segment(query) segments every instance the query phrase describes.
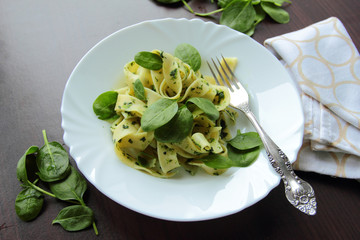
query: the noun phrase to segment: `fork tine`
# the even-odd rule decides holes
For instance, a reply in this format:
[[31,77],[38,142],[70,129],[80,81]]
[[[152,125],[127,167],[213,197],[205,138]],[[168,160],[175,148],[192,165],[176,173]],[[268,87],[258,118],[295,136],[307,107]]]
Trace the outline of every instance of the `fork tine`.
[[[227,72],[223,66],[218,58],[216,56],[217,61],[219,65],[222,70],[223,74],[222,75],[219,71],[219,74],[223,80],[224,81],[226,82],[229,87],[230,85],[231,90],[233,90],[231,82],[232,84],[233,82],[235,86],[238,90],[238,86],[232,81],[231,77],[228,76]],[[224,57],[223,60],[226,65],[227,63],[225,61]],[[228,68],[231,73],[232,73],[231,70],[230,71],[228,64],[227,66]],[[225,78],[223,77],[224,75],[225,77]]]
[[[227,79],[229,79],[233,82],[237,89],[239,89],[240,88],[238,84],[238,83],[242,84],[240,82],[235,75],[228,64],[223,55],[221,54],[222,59],[225,65],[228,70],[228,71],[232,76],[232,78],[227,77],[229,78]],[[225,73],[225,70],[224,71]]]
[[217,72],[221,79],[223,84],[222,85],[226,84],[228,88],[230,88],[231,91],[235,91],[234,90],[231,85],[224,77],[221,73],[218,66],[216,64],[213,58],[211,58],[212,61],[214,65]]
[[222,85],[218,79],[209,62],[207,61],[208,66],[215,80],[218,85]]

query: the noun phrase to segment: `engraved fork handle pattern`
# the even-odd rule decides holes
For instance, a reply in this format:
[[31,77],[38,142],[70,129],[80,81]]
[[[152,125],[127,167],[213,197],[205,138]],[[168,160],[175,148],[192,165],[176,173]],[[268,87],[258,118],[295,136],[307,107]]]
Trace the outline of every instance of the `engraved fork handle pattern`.
[[280,176],[284,184],[285,188],[285,194],[289,202],[295,207],[302,212],[309,215],[315,215],[316,213],[317,205],[314,191],[310,184],[304,181],[295,174],[292,168],[292,166],[286,155],[281,150],[266,133],[262,128],[256,119],[254,115],[250,110],[247,103],[244,105],[237,108],[244,112],[258,133],[263,142],[264,146],[270,162],[272,166],[275,170]]

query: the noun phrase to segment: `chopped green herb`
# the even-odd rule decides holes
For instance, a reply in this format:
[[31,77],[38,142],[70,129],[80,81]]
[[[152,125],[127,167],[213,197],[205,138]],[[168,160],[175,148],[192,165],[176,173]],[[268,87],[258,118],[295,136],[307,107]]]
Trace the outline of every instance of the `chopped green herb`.
[[175,79],[177,74],[177,68],[173,69],[170,73],[171,79]]

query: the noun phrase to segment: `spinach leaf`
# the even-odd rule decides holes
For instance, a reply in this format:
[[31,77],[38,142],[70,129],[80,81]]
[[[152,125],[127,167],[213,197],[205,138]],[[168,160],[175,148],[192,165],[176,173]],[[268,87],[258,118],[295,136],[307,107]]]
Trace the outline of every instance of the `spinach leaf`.
[[195,12],[187,2],[186,0],[155,0],[158,2],[162,2],[167,4],[181,1],[188,11],[196,16],[206,17],[210,17],[216,14],[221,13],[220,20],[220,24],[222,24],[244,33],[250,36],[254,34],[256,25],[264,19],[264,18],[255,20],[255,24],[252,24],[253,12],[248,10],[252,7],[248,5],[257,6],[262,6],[262,3],[267,4],[272,4],[268,7],[266,4],[264,8],[269,8],[267,11],[271,18],[280,23],[286,23],[288,22],[285,10],[281,11],[277,14],[278,9],[272,9],[275,7],[282,7],[286,3],[292,4],[290,0],[220,0],[216,1],[212,0],[211,2],[217,4],[218,8],[212,11],[203,13]]
[[[73,229],[69,231],[81,230],[84,226],[88,226],[92,223],[96,235],[98,235],[98,231],[92,211],[85,204],[83,200],[83,195],[87,188],[86,181],[70,164],[67,153],[59,143],[55,142],[49,143],[45,131],[43,129],[44,145],[40,150],[37,146],[30,146],[19,160],[17,166],[17,178],[21,181],[24,188],[18,195],[15,201],[15,210],[20,219],[25,221],[29,221],[37,217],[42,209],[44,199],[43,194],[65,201],[75,204],[81,203],[81,206],[74,206],[74,208],[64,209],[58,217],[53,223],[58,223],[63,224],[66,228]],[[50,188],[53,193],[47,191],[36,185],[38,178],[33,182],[30,181],[31,178],[36,176],[35,173],[39,176],[42,181],[48,182]],[[69,226],[74,222],[75,226]]]
[[68,177],[60,181],[49,183],[49,186],[51,191],[58,199],[63,200],[75,200],[81,202],[79,203],[83,203],[83,195],[87,188],[87,184],[85,179],[81,176],[79,172],[74,169],[74,167],[70,166],[71,172]]
[[163,61],[161,57],[155,53],[144,51],[137,53],[134,58],[135,62],[142,67],[143,67],[150,70],[158,70],[162,68]]
[[38,174],[41,180],[48,182],[55,181],[59,180],[63,178],[69,173],[68,169],[69,163],[69,158],[67,153],[60,143],[56,142],[48,142],[45,130],[43,130],[43,135],[45,143],[43,147],[39,149],[36,160],[36,163],[39,170]]
[[156,102],[149,106],[149,107],[144,113],[141,119],[141,127],[144,131],[149,132],[147,131],[152,131],[165,124],[171,120],[174,117],[178,110],[178,105],[176,101],[174,100],[169,99],[165,98],[163,98],[156,101]]
[[[27,165],[29,165],[28,160],[30,155],[37,153],[37,152],[39,148],[36,146],[32,146],[28,148],[24,154],[19,160],[17,164],[17,176],[18,180],[22,182],[23,184],[27,184],[28,177],[27,170]],[[36,162],[34,161],[33,161],[34,163]]]
[[222,24],[241,32],[245,32],[247,31],[253,26],[256,14],[255,10],[250,0],[242,1],[244,0],[236,0],[227,5],[227,6],[224,10],[220,18],[220,24]]
[[[251,36],[255,33],[255,29],[258,24],[265,19],[266,15],[265,11],[262,9],[261,5],[257,3],[255,5],[253,0],[253,3],[256,14],[253,25],[250,29],[245,32],[244,33],[250,36]],[[260,4],[260,0],[259,1]]]
[[35,219],[39,214],[42,209],[43,204],[44,200],[43,195],[38,191],[28,186],[26,186],[17,196],[15,202],[15,209],[16,213],[19,217],[21,219],[24,221],[29,221]]
[[272,3],[277,6],[281,7],[285,2],[290,3],[292,2],[288,0],[260,0],[263,2],[268,2]]
[[169,4],[179,2],[183,0],[156,0],[157,2]]
[[274,20],[279,23],[288,23],[290,20],[289,13],[280,7],[279,7],[272,3],[268,2],[261,2],[261,6],[264,11]]
[[228,142],[230,145],[239,150],[245,150],[257,147],[262,145],[262,141],[257,132],[251,132],[243,133],[238,132],[238,134],[232,139]]
[[258,158],[262,144],[263,144],[257,132],[252,132],[242,133],[238,131],[236,136],[228,142],[227,148],[228,150],[228,157],[233,161],[233,166],[240,167],[246,167],[250,165]]
[[255,32],[256,25],[254,24],[253,24],[250,29],[249,29],[245,32],[243,33],[249,36],[252,36]]
[[118,93],[114,91],[108,91],[99,95],[96,99],[93,104],[93,110],[99,119],[104,120],[109,119],[116,115],[115,106],[117,101]]
[[261,5],[258,5],[254,6],[254,7],[256,14],[254,24],[255,26],[265,19],[266,15],[265,11],[262,9]]
[[201,66],[201,57],[197,49],[191,45],[186,43],[182,43],[177,46],[174,52],[174,56],[186,63],[195,71],[199,70]]
[[152,168],[156,166],[156,164],[157,158],[154,156],[145,152],[140,152],[137,158],[137,163],[141,166],[147,168]]
[[156,129],[154,133],[155,135],[156,140],[160,142],[169,143],[174,143],[179,142],[189,135],[192,129],[193,122],[193,118],[192,114],[184,104],[178,111],[175,115],[169,122],[162,126]]
[[134,89],[135,97],[143,101],[145,101],[146,100],[145,91],[144,87],[140,79],[138,79],[132,84],[134,85]]
[[220,8],[225,8],[233,1],[235,0],[218,0],[218,2],[217,3]]
[[225,169],[229,168],[233,166],[233,162],[227,157],[221,156],[223,155],[214,154],[210,154],[206,156],[198,160],[200,160],[204,162],[206,166],[216,169]]
[[240,167],[247,167],[253,163],[254,162],[255,162],[258,157],[260,153],[261,148],[260,147],[256,147],[251,149],[245,150],[239,150],[235,148],[230,145],[227,145],[228,152],[228,156],[231,160],[233,164],[233,166]]
[[64,173],[60,175],[56,177],[55,177],[51,175],[45,174],[40,173],[42,172],[38,172],[36,173],[41,180],[45,182],[49,182],[48,183],[61,180],[65,178],[69,175],[71,171],[70,166],[68,166],[64,172],[62,172]]
[[65,208],[61,210],[57,216],[52,222],[52,224],[56,224],[57,223],[61,225],[65,230],[70,231],[77,231],[82,230],[88,227],[92,224],[94,220],[94,216],[93,212],[89,207],[81,205],[73,205],[71,206],[65,207]]
[[198,107],[213,121],[217,120],[219,117],[219,112],[216,108],[215,106],[209,99],[197,97],[195,97],[187,100],[187,103],[190,102],[194,104]]

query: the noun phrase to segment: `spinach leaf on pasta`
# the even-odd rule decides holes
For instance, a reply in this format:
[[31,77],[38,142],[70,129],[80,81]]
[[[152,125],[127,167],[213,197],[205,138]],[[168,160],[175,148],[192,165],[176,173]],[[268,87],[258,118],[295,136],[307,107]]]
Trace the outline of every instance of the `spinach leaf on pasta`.
[[175,56],[184,62],[190,65],[191,68],[195,71],[199,70],[201,66],[201,57],[199,53],[196,48],[191,45],[186,43],[182,43],[177,46],[174,52],[174,56]]
[[155,137],[159,142],[170,143],[175,143],[179,142],[189,135],[191,131],[193,123],[193,118],[192,114],[184,104],[178,111],[174,117],[166,124],[160,127],[155,130]]
[[194,104],[202,110],[210,119],[214,121],[218,119],[219,117],[219,112],[215,107],[215,106],[209,99],[197,97],[189,98],[187,102],[190,102]]
[[158,55],[154,53],[145,51],[144,51],[137,53],[134,58],[135,62],[139,65],[147,69],[154,70],[158,70],[162,68],[163,61],[162,58]]
[[178,110],[178,105],[176,101],[174,100],[169,99],[165,98],[163,98],[150,105],[149,107],[144,113],[141,119],[141,128],[145,131],[152,131],[167,123],[174,117]]
[[93,110],[97,117],[102,120],[110,119],[116,115],[115,107],[118,95],[118,93],[114,91],[108,91],[99,95],[96,99],[93,104]]
[[144,87],[140,79],[138,79],[133,83],[134,87],[134,91],[135,97],[136,97],[141,100],[144,101],[146,100],[145,91]]

